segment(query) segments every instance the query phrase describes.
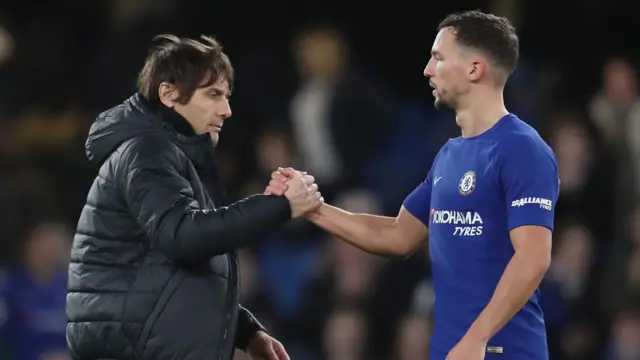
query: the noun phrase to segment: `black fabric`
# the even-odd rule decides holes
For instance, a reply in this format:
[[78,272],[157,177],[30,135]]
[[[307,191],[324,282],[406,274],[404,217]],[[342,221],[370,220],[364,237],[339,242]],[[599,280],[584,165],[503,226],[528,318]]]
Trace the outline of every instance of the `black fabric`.
[[74,359],[199,359],[230,360],[235,346],[244,347],[253,333],[262,327],[249,312],[238,304],[238,266],[235,250],[257,241],[270,231],[287,222],[291,216],[290,205],[285,197],[255,195],[225,207],[215,206],[222,202],[212,162],[213,148],[209,135],[199,136],[176,127],[176,121],[187,122],[169,108],[154,113],[141,95],[136,94],[122,104],[99,115],[92,126],[86,144],[87,156],[99,169],[81,213],[73,243],[69,268],[67,307],[67,342]]

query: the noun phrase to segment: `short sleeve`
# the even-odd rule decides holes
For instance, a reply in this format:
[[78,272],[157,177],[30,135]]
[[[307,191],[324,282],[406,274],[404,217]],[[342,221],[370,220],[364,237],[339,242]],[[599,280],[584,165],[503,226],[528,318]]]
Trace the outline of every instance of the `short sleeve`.
[[525,141],[519,141],[517,146],[505,150],[500,176],[506,199],[507,219],[509,231],[521,226],[532,225],[542,226],[553,230],[555,208],[559,193],[559,182],[556,159],[551,149],[541,140],[532,139]]
[[432,172],[430,171],[425,180],[407,196],[403,203],[403,207],[422,222],[425,226],[429,226],[430,207],[432,187]]

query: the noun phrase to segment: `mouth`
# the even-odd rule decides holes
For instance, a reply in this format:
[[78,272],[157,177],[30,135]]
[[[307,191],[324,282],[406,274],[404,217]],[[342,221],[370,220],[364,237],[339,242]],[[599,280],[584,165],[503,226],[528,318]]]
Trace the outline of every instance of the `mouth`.
[[220,125],[210,124],[209,127],[211,130],[211,132],[218,132],[218,133],[222,131],[222,125]]

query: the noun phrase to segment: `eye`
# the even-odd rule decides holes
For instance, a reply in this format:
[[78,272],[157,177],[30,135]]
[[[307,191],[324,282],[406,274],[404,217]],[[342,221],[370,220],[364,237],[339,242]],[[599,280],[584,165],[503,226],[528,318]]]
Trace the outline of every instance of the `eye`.
[[225,97],[228,101],[231,95],[230,93],[226,94],[221,91],[217,90],[214,90],[208,93],[208,94],[210,98],[217,99],[223,97]]

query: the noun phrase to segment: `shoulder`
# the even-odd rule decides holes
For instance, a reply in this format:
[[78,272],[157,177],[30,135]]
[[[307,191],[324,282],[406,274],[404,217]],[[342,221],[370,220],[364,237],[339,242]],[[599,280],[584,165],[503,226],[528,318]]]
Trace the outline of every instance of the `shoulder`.
[[122,144],[119,150],[122,161],[130,171],[137,168],[156,168],[164,166],[180,167],[183,162],[181,152],[173,142],[161,133],[154,132],[150,132],[129,139]]
[[435,163],[439,160],[449,152],[450,152],[452,146],[454,146],[459,140],[459,138],[452,138],[447,141],[440,149],[437,153],[434,159],[434,163]]
[[439,150],[436,154],[431,164],[430,170],[425,180],[426,181],[433,181],[433,174],[439,166],[442,166],[442,164],[447,164],[446,158],[446,154],[450,151],[450,143],[455,139],[451,139],[445,143]]
[[543,161],[555,164],[557,160],[552,149],[533,127],[516,117],[513,117],[500,131],[496,144],[496,151],[497,158],[503,162],[516,161]]

